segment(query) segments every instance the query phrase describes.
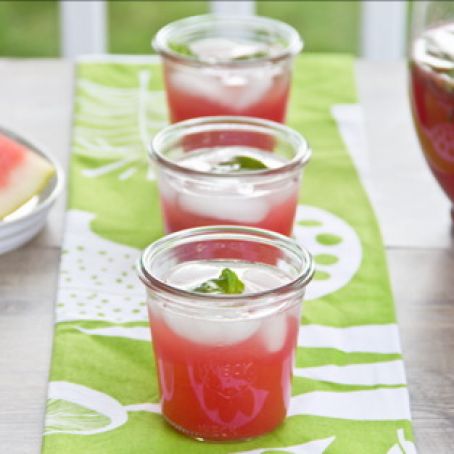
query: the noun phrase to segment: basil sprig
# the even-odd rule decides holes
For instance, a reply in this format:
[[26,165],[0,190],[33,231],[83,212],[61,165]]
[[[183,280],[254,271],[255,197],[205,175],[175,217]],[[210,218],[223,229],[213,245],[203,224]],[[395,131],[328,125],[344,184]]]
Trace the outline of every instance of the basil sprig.
[[168,45],[169,48],[178,54],[183,56],[194,57],[195,55],[187,44],[175,42],[169,42]]
[[255,158],[247,156],[235,156],[235,157],[227,161],[220,162],[215,166],[217,170],[228,171],[239,171],[262,170],[268,168],[263,162]]
[[239,294],[243,293],[245,287],[244,283],[240,280],[238,276],[235,272],[228,268],[224,268],[220,274],[218,278],[208,280],[196,287],[193,291],[197,293],[204,293],[227,294]]

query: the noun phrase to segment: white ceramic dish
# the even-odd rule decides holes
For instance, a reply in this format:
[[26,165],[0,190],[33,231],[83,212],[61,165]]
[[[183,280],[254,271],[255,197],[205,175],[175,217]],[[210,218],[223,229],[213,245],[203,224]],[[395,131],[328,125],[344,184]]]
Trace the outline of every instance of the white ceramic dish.
[[51,179],[42,191],[19,209],[9,215],[4,219],[0,221],[0,255],[17,248],[32,239],[44,226],[46,222],[48,213],[63,188],[64,174],[60,165],[41,147],[36,146],[17,134],[0,127],[0,134],[3,134],[20,143],[42,156],[52,164],[56,171],[55,175]]

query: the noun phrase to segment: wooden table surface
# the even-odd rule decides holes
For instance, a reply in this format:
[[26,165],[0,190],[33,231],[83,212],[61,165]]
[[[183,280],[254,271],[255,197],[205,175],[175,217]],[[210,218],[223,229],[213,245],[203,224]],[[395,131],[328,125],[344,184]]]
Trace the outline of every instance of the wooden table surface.
[[[357,63],[357,78],[361,104],[365,115],[368,146],[365,152],[369,167],[361,175],[378,218],[385,243],[398,315],[409,387],[417,446],[420,453],[441,454],[454,452],[454,243],[449,216],[449,204],[433,179],[424,162],[412,126],[407,97],[405,63],[362,62]],[[46,398],[46,391],[52,344],[54,309],[65,201],[63,196],[53,210],[46,229],[25,247],[0,257],[0,453],[39,453]],[[31,140],[43,144],[66,166],[69,148],[73,81],[73,66],[62,60],[0,60],[0,125],[22,132]]]

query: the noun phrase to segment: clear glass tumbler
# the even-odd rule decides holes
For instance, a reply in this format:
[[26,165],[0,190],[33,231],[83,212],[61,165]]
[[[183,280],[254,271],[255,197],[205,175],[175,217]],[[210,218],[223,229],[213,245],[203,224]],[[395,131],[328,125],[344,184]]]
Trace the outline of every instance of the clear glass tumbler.
[[196,117],[219,115],[234,115],[258,117],[284,123],[291,79],[293,57],[301,51],[303,44],[298,32],[288,25],[279,21],[264,17],[212,16],[208,15],[186,18],[169,24],[158,32],[152,43],[154,48],[163,58],[163,69],[171,121],[176,122]]
[[[206,117],[185,121],[169,126],[156,135],[151,146],[150,156],[155,165],[159,187],[165,228],[169,232],[200,226],[226,224],[247,225],[270,230],[291,236],[298,197],[302,168],[309,160],[311,151],[307,142],[298,132],[278,123],[247,117]],[[240,168],[238,163],[246,164],[246,168]]]
[[[154,243],[145,250],[139,264],[139,275],[147,290],[149,316],[161,395],[162,415],[172,426],[191,437],[206,440],[226,441],[246,439],[264,434],[276,428],[285,418],[290,398],[292,370],[300,320],[300,311],[306,287],[314,272],[311,256],[292,239],[272,232],[245,227],[218,226],[184,230],[170,235]],[[231,293],[200,293],[201,283],[215,280],[226,273],[226,269],[244,283],[243,290]]]

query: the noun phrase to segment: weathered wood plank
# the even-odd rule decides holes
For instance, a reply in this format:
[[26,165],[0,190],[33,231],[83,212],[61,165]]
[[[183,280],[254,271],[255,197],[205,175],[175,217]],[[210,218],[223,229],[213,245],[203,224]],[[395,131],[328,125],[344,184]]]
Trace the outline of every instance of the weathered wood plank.
[[[46,227],[38,236],[22,249],[0,256],[0,451],[11,454],[32,454],[40,451],[53,330],[53,317],[65,201],[63,195],[52,210]],[[24,134],[28,139],[43,145],[66,167],[68,157],[70,122],[72,106],[72,65],[67,62],[47,60],[32,61],[12,60],[0,60],[0,125]]]
[[392,249],[387,251],[398,316],[415,428],[419,450],[423,453],[450,453],[454,444],[454,281],[454,250],[412,249]]

